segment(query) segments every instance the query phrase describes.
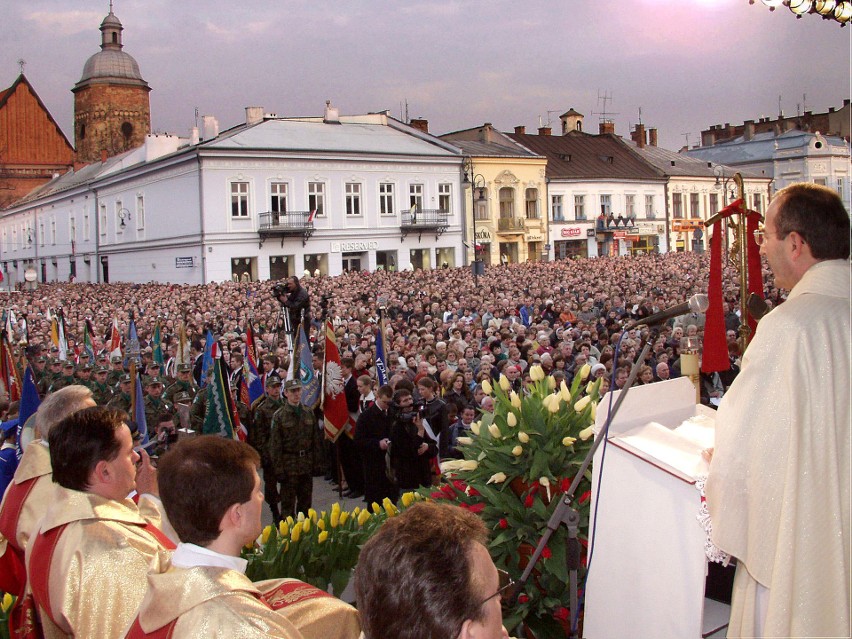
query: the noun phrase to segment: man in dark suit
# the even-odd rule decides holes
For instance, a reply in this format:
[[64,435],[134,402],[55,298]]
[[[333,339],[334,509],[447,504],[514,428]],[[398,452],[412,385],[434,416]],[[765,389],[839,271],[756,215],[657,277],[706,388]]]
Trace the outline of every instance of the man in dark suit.
[[381,504],[385,496],[396,502],[398,490],[387,478],[385,470],[385,458],[389,445],[393,419],[389,413],[393,392],[389,385],[384,385],[376,391],[374,403],[361,413],[357,421],[355,443],[359,450],[363,467],[365,500],[367,504],[377,503]]
[[[350,432],[345,433],[337,439],[340,461],[348,486],[348,491],[343,494],[347,497],[358,498],[364,494],[364,483],[363,470],[358,449],[354,443]],[[357,382],[353,374],[354,360],[349,357],[342,357],[341,362],[341,368],[344,384],[344,394],[346,398],[347,407],[353,427],[358,417],[360,393],[357,388]]]

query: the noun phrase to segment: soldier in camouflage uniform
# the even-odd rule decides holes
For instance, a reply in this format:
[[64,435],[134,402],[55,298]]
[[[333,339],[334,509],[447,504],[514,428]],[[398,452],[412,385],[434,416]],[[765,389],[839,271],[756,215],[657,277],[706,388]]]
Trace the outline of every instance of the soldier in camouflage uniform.
[[121,356],[113,356],[111,359],[112,368],[107,376],[107,384],[115,389],[125,374],[123,367]]
[[108,368],[98,367],[95,372],[95,377],[90,387],[93,394],[93,398],[98,406],[106,406],[112,399],[114,395],[113,389],[107,385],[106,380]]
[[56,360],[51,360],[49,370],[46,370],[36,386],[39,393],[40,398],[44,399],[48,393],[52,384],[62,376],[62,364],[61,360],[55,359]]
[[77,383],[77,379],[74,374],[75,365],[71,360],[66,360],[62,367],[62,374],[50,385],[49,392],[52,393],[60,389]]
[[208,391],[213,375],[212,367],[207,373],[207,384],[197,392],[192,402],[190,410],[190,427],[199,434],[202,432],[204,420],[206,414],[207,398]]
[[282,383],[280,377],[271,375],[266,379],[266,393],[255,401],[251,408],[252,412],[251,427],[249,431],[249,443],[260,453],[264,479],[264,498],[270,507],[274,521],[278,521],[282,518],[279,506],[279,491],[277,478],[269,451],[268,445],[273,416],[285,404],[281,398],[281,389]]
[[93,383],[91,377],[93,367],[87,361],[86,363],[82,363],[77,367],[77,371],[75,383],[90,389],[93,390]]
[[286,381],[285,394],[286,404],[274,414],[268,447],[277,478],[280,483],[281,516],[295,515],[299,512],[307,513],[312,504],[313,468],[313,455],[318,435],[317,419],[312,410],[301,405],[302,384],[297,378]]
[[151,377],[147,383],[147,394],[144,400],[144,405],[146,421],[149,437],[153,440],[155,432],[159,443],[154,453],[163,454],[177,439],[177,424],[174,407],[169,403],[162,399],[164,385],[160,377]]
[[131,376],[128,374],[124,374],[119,383],[119,389],[108,403],[107,407],[125,411],[129,416],[131,409]]
[[178,393],[185,392],[189,394],[190,398],[190,402],[194,399],[198,391],[198,389],[191,377],[191,365],[187,364],[178,364],[177,380],[166,388],[163,398],[170,403],[174,403],[175,397]]

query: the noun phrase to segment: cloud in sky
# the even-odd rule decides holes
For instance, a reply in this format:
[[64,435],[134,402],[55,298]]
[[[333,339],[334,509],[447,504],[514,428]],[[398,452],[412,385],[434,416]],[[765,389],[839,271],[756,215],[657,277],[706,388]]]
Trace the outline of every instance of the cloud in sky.
[[[222,0],[147,0],[143,3],[117,0],[115,12],[123,22],[125,50],[136,58],[151,89],[153,128],[185,135],[193,123],[195,106],[219,118],[224,129],[242,120],[246,105],[259,105],[280,115],[321,114],[325,99],[332,99],[344,114],[389,108],[399,117],[401,103],[408,99],[410,115],[426,117],[435,134],[490,122],[504,130],[523,123],[530,129],[572,107],[587,115],[586,131],[596,131],[601,92],[614,96],[608,107],[622,136],[637,119],[640,106],[646,125],[659,127],[661,144],[677,150],[689,131],[694,144],[701,129],[719,122],[736,122],[777,113],[779,94],[785,113],[795,113],[797,103],[815,111],[838,105],[849,95],[851,30],[809,15],[798,21],[785,8],[770,12],[759,2],[750,6],[746,0],[622,0],[607,3],[570,0],[434,0],[353,0],[346,2],[323,0],[245,0],[239,4]],[[79,0],[13,0],[0,25],[0,86],[8,86],[15,79],[17,58],[27,59],[26,74],[65,131],[70,131],[73,103],[70,91],[86,59],[99,49],[99,25],[107,11],[79,10]]]

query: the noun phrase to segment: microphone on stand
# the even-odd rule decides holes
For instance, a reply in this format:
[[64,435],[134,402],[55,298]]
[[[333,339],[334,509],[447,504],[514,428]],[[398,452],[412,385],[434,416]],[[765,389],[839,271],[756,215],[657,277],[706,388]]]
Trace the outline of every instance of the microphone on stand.
[[652,326],[664,323],[670,319],[690,312],[697,313],[705,313],[709,306],[709,299],[707,295],[703,294],[695,294],[687,301],[651,315],[645,318],[634,320],[628,323],[627,328],[633,328],[640,325]]

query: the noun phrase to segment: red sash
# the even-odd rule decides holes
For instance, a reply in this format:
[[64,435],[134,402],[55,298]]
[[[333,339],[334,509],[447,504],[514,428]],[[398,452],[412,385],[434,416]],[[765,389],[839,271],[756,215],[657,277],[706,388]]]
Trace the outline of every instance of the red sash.
[[149,633],[145,633],[141,627],[138,616],[137,616],[133,624],[124,639],[171,639],[173,634],[174,628],[178,620],[176,619],[164,626]]
[[[32,542],[32,549],[30,561],[31,589],[35,602],[42,611],[57,625],[52,615],[49,594],[49,579],[51,564],[56,546],[66,525],[62,525],[43,533],[39,533]],[[150,523],[135,524],[147,531],[153,537],[166,549],[173,550],[176,546],[164,533]]]
[[35,477],[18,484],[13,483],[8,486],[4,507],[0,513],[0,532],[7,541],[7,550],[0,558],[0,590],[18,597],[22,596],[25,590],[26,580],[26,571],[24,559],[24,551],[17,544],[17,528],[20,515],[25,502],[36,482],[39,478]]

